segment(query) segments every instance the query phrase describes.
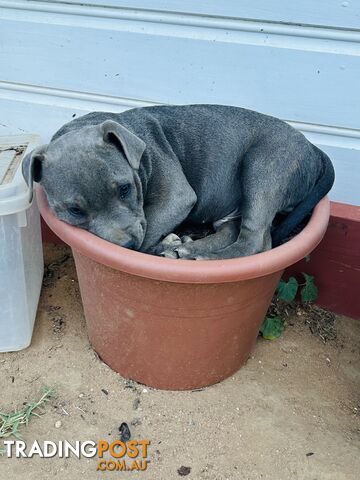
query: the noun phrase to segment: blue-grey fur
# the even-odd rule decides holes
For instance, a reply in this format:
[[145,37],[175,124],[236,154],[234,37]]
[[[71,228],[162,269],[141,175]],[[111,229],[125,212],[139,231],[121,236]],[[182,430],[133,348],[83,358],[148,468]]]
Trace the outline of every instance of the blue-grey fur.
[[[334,171],[328,156],[313,145],[298,131],[279,119],[241,108],[217,105],[185,105],[181,106],[159,106],[138,108],[119,113],[94,112],[74,120],[62,127],[54,136],[49,144],[37,149],[25,159],[23,169],[25,177],[40,181],[44,188],[51,208],[60,219],[86,229],[111,242],[145,252],[163,254],[175,251],[182,258],[228,258],[258,253],[280,244],[311,211],[321,198],[327,194],[334,182]],[[215,233],[207,238],[181,244],[161,241],[185,220],[197,223],[215,223]],[[271,232],[271,227],[275,216],[281,212],[290,212],[283,222]],[[126,198],[120,197],[125,185],[130,186]],[[85,215],[73,215],[78,210]]]

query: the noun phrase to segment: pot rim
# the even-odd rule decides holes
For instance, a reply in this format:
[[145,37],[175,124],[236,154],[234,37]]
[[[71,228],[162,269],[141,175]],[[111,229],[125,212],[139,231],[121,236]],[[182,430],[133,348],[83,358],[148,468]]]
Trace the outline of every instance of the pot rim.
[[138,276],[163,281],[181,283],[224,283],[251,279],[260,277],[280,271],[302,259],[306,256],[317,246],[324,236],[328,224],[330,212],[330,203],[328,197],[324,197],[315,208],[309,222],[300,233],[284,244],[271,250],[246,257],[218,260],[208,260],[194,261],[164,258],[126,249],[102,239],[87,231],[70,225],[56,218],[49,208],[44,190],[38,186],[37,191],[37,200],[40,212],[47,225],[54,231],[57,236],[77,252],[99,263],[114,269]]

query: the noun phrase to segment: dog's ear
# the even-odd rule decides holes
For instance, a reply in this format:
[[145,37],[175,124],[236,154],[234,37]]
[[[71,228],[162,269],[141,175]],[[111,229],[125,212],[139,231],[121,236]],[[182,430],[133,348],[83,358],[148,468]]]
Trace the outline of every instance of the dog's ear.
[[30,202],[32,201],[33,193],[33,182],[40,182],[42,177],[42,172],[43,162],[45,158],[44,153],[47,145],[43,145],[34,149],[34,150],[25,156],[22,162],[22,173],[25,180],[30,189]]
[[101,130],[104,142],[109,143],[113,143],[123,151],[128,161],[132,168],[137,169],[139,168],[141,158],[146,147],[146,144],[142,140],[120,124],[111,120],[107,120],[100,125]]

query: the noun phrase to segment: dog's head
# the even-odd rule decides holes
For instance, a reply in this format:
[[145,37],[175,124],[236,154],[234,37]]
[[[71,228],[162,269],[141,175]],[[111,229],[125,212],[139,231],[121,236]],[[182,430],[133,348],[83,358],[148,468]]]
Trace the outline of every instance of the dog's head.
[[145,143],[124,127],[113,121],[109,120],[99,125],[85,127],[71,131],[43,146],[36,149],[26,156],[23,162],[23,174],[31,189],[33,181],[39,182],[45,190],[50,208],[58,218],[70,224],[87,230],[104,239],[127,248],[138,250],[143,242],[146,226],[146,221],[143,209],[143,200],[142,187],[138,173],[141,157],[145,149]]

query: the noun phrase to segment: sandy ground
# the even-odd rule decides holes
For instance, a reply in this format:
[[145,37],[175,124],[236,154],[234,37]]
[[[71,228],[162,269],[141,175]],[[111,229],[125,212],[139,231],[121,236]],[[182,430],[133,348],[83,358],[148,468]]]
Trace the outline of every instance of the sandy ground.
[[[148,469],[140,472],[96,472],[98,459],[42,459],[37,457],[29,459],[0,458],[0,480],[15,480],[128,478],[167,480],[179,478],[220,480],[227,479],[254,479],[358,480],[360,470],[360,357],[359,346],[360,322],[341,317],[337,319],[337,340],[326,344],[312,334],[299,316],[285,331],[282,337],[275,341],[259,340],[246,366],[226,381],[201,391],[177,392],[158,391],[126,380],[112,371],[96,357],[88,342],[74,266],[71,258],[52,270],[53,276],[45,279],[32,345],[24,351],[0,355],[0,411],[8,411],[38,396],[41,386],[45,384],[55,388],[58,394],[48,405],[44,416],[32,420],[21,432],[29,445],[35,440],[115,440],[119,438],[118,428],[123,421],[129,424],[133,439],[150,439]],[[48,247],[45,252],[47,263],[62,257],[68,251],[61,247]]]

